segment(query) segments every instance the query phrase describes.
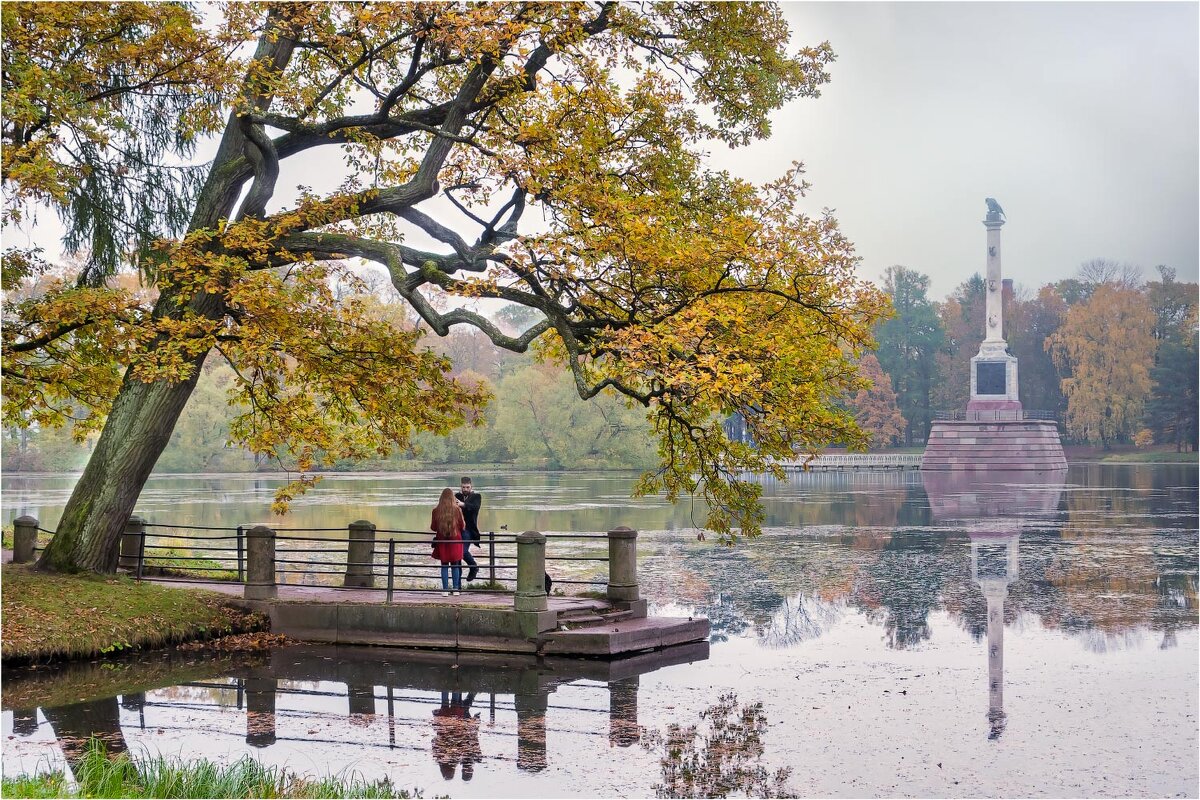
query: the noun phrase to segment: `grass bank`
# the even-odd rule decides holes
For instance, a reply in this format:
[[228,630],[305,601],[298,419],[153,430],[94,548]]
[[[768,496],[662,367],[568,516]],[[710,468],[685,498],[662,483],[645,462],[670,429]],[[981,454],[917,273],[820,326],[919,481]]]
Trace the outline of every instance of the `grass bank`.
[[34,572],[28,565],[3,565],[2,602],[2,643],[0,653],[6,665],[66,659],[90,658],[137,649],[157,647],[232,633],[263,629],[264,619],[231,605],[226,595],[140,583],[124,576],[62,575]]
[[84,755],[73,769],[76,780],[75,786],[60,772],[28,777],[4,778],[0,790],[4,798],[245,798],[399,798],[420,797],[419,792],[410,792],[396,788],[387,780],[368,782],[355,776],[343,777],[306,778],[279,768],[266,766],[247,757],[225,767],[204,759],[185,761],[177,758],[119,755],[109,760],[102,744],[93,739]]
[[1179,453],[1172,451],[1166,452],[1160,451],[1158,452],[1131,452],[1110,454],[1099,459],[1103,463],[1198,463],[1198,454],[1195,452]]

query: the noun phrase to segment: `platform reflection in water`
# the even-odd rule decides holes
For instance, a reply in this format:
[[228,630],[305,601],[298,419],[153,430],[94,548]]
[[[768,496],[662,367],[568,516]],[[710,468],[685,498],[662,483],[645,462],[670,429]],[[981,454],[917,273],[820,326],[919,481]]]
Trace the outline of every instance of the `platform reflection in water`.
[[[523,773],[539,773],[549,766],[547,742],[558,734],[604,738],[608,747],[628,748],[642,740],[637,708],[640,677],[654,670],[708,659],[709,643],[698,642],[611,661],[353,647],[299,645],[281,648],[267,654],[198,659],[166,654],[140,668],[130,663],[120,670],[123,685],[146,685],[146,690],[113,696],[85,696],[90,691],[103,695],[107,672],[101,665],[75,665],[47,675],[40,671],[5,681],[4,708],[11,711],[13,736],[54,738],[68,767],[81,759],[89,736],[101,738],[113,753],[129,751],[132,739],[165,735],[172,728],[193,735],[204,730],[220,743],[215,753],[225,762],[247,752],[276,748],[304,753],[306,761],[321,762],[320,748],[330,745],[396,751],[425,752],[445,780],[471,781],[482,763],[507,763]],[[567,731],[547,725],[548,716],[561,709],[583,727]],[[564,687],[585,688],[588,701],[556,700]],[[78,702],[54,704],[55,697],[82,695]]]

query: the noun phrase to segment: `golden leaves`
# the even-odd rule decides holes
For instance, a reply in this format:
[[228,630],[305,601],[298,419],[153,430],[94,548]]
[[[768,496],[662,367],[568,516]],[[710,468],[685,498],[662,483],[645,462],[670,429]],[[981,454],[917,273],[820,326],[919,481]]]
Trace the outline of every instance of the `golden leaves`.
[[77,149],[83,140],[105,149],[114,133],[129,129],[124,105],[128,97],[170,93],[191,99],[191,108],[178,134],[183,139],[213,128],[213,102],[229,82],[235,62],[227,62],[221,50],[241,36],[225,26],[215,31],[204,29],[192,8],[176,3],[29,3],[6,4],[3,10],[4,77],[3,110],[5,130],[2,160],[4,181],[11,194],[6,216],[30,202],[63,203],[67,189],[83,177],[73,156],[63,145],[73,140]]
[[[4,100],[31,121],[49,109],[53,126],[73,126],[101,149],[112,131],[137,140],[112,103],[76,92],[129,63],[136,74],[183,82],[171,119],[182,141],[212,130],[226,112],[261,114],[256,126],[286,132],[273,140],[280,161],[319,147],[340,147],[347,170],[337,189],[323,198],[303,190],[299,204],[264,218],[211,224],[220,215],[236,220],[235,201],[206,196],[204,227],[159,248],[161,301],[152,315],[139,310],[127,343],[101,358],[121,328],[113,314],[99,314],[65,340],[94,353],[92,388],[109,392],[121,368],[135,381],[186,381],[212,347],[238,372],[231,399],[246,408],[233,427],[235,440],[258,453],[291,455],[303,470],[339,458],[358,458],[406,445],[415,430],[444,432],[477,414],[487,400],[487,387],[450,379],[449,364],[421,347],[420,336],[359,293],[335,294],[332,285],[350,280],[340,266],[314,263],[332,252],[289,252],[280,243],[292,233],[320,231],[326,248],[346,233],[379,238],[350,251],[380,259],[411,299],[421,280],[464,297],[516,296],[547,315],[556,328],[539,346],[541,355],[571,368],[584,391],[606,381],[646,405],[660,439],[661,469],[643,480],[642,491],[702,491],[712,507],[707,524],[725,534],[758,530],[757,488],[738,479],[742,471],[769,469],[770,459],[835,441],[859,444],[863,436],[836,400],[858,385],[852,358],[870,343],[870,327],[887,309],[883,295],[854,276],[855,255],[830,215],[810,219],[794,210],[806,187],[799,164],[763,188],[706,166],[705,144],[713,136],[733,146],[767,134],[769,113],[791,98],[816,94],[833,55],[827,44],[788,54],[788,31],[778,7],[757,4],[499,3],[227,4],[210,32],[185,7],[136,3],[38,7],[10,37],[6,4],[5,45],[23,61]],[[413,247],[400,258],[398,219],[438,189],[415,179],[428,164],[480,238],[418,225],[455,254],[427,256]],[[34,195],[54,199],[78,179],[52,151],[48,134],[24,139],[5,173]],[[285,68],[233,59],[234,46],[256,40],[269,13],[268,37],[298,39]],[[248,168],[235,154],[208,177],[214,193],[235,197]],[[124,15],[144,26],[109,48],[86,37]],[[755,443],[730,442],[720,427],[724,415],[742,414]],[[543,217],[535,234],[512,227],[527,205]],[[513,218],[486,223],[497,197],[509,197]],[[63,299],[42,306],[48,320],[74,320]],[[305,486],[299,482],[279,495],[280,507]],[[84,51],[77,64],[62,56],[77,45]],[[44,329],[31,324],[23,333],[28,344]],[[65,347],[53,369],[74,357]]]
[[1087,301],[1071,307],[1062,326],[1044,341],[1061,373],[1070,375],[1062,380],[1062,389],[1068,400],[1067,429],[1077,437],[1105,444],[1120,435],[1132,434],[1141,420],[1141,414],[1151,389],[1150,368],[1153,362],[1156,345],[1152,333],[1155,321],[1154,314],[1145,296],[1137,290],[1106,283],[1099,285]]

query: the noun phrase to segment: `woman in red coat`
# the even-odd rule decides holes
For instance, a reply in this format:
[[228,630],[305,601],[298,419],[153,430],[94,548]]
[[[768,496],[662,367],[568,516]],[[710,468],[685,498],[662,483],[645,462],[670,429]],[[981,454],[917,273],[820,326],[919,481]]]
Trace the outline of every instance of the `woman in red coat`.
[[431,529],[434,533],[432,557],[439,560],[441,565],[442,596],[450,595],[449,571],[453,572],[453,595],[459,595],[461,591],[463,545],[462,536],[466,524],[462,512],[457,503],[452,489],[446,488],[442,493],[438,504],[432,512]]

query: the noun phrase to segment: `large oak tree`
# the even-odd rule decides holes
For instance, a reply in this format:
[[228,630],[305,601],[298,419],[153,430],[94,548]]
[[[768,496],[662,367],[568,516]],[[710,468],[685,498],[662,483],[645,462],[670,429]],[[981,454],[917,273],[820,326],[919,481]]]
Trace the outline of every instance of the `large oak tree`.
[[[54,424],[72,416],[103,430],[40,565],[52,569],[114,570],[118,535],[195,384],[201,364],[214,353],[237,371],[231,399],[244,406],[231,435],[256,453],[289,452],[306,471],[323,459],[358,457],[405,445],[416,430],[446,431],[476,414],[487,392],[449,377],[449,363],[422,345],[421,332],[380,323],[365,303],[330,290],[346,259],[374,261],[429,329],[443,336],[455,325],[473,326],[509,351],[533,348],[568,371],[581,398],[609,391],[645,408],[659,441],[660,465],[640,481],[639,492],[701,493],[709,503],[708,526],[728,536],[758,531],[758,487],[737,478],[745,470],[770,470],[770,459],[833,442],[862,443],[861,434],[836,399],[858,387],[854,364],[887,302],[854,276],[855,256],[830,216],[806,217],[794,208],[806,188],[799,165],[758,187],[709,165],[706,147],[743,146],[770,133],[769,113],[795,98],[816,96],[833,55],[828,44],[788,52],[789,31],[777,8],[760,3],[382,3],[228,4],[196,10],[173,3],[4,4],[4,177],[7,221],[49,203],[68,225],[68,245],[88,251],[80,280],[7,308],[4,334],[5,420]],[[537,322],[511,335],[477,313],[434,300],[438,294],[501,299],[534,310]],[[135,265],[155,286],[152,302],[106,283],[123,264]],[[720,419],[738,411],[748,422],[757,449],[725,439]],[[36,254],[12,251],[6,260],[7,286],[39,270]],[[336,167],[335,188],[292,190],[284,174],[323,185]],[[216,144],[210,161],[193,155],[208,141]]]

